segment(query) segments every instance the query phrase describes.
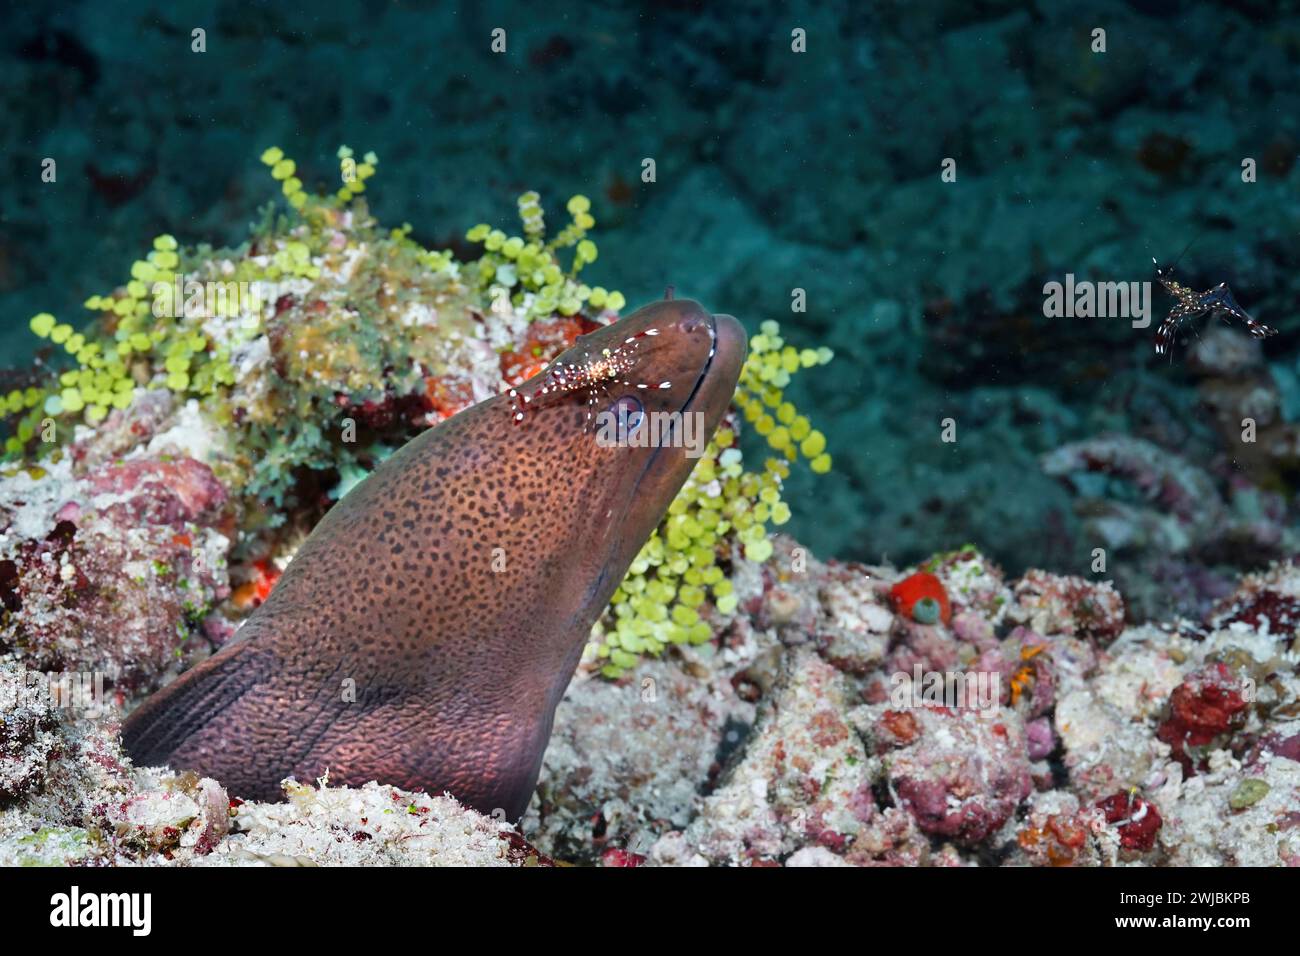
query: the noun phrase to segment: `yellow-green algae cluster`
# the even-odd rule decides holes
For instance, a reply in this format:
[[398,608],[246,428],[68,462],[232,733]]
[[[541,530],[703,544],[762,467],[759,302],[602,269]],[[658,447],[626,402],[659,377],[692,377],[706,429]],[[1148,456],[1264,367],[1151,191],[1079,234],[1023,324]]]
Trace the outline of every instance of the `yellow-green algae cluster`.
[[[304,474],[326,475],[336,497],[420,426],[383,428],[384,412],[400,399],[423,397],[432,381],[455,375],[484,314],[505,310],[530,322],[579,315],[607,320],[626,304],[621,293],[582,282],[579,273],[599,255],[588,234],[595,223],[588,198],[574,195],[566,205],[570,221],[548,240],[539,196],[529,191],[518,198],[522,236],[478,224],[465,237],[483,248],[478,260],[460,262],[447,250],[428,250],[410,238],[411,225],[384,231],[370,215],[362,197],[379,159],[338,150],[340,188],[326,196],[307,191],[294,161],[274,147],[261,154],[290,208],[267,206],[249,241],[236,249],[182,248],[172,236],[159,236],[147,254],[132,264],[126,284],[85,304],[95,317],[79,331],[44,312],[31,319],[32,332],[64,350],[75,363],[53,380],[5,395],[6,458],[34,457],[61,443],[76,422],[92,426],[131,404],[138,389],[169,389],[180,401],[196,400],[208,419],[233,436],[226,459],[214,467],[242,502],[243,531],[276,526],[299,501],[294,496]],[[772,555],[768,529],[791,517],[780,490],[792,463],[803,458],[817,474],[830,469],[825,439],[783,395],[793,374],[831,360],[829,349],[798,349],[783,342],[777,322],[767,321],[752,341],[733,407],[659,527],[642,550],[593,635],[592,649],[606,677],[619,677],[644,654],[657,655],[670,645],[707,642],[714,631],[700,616],[709,604],[727,616],[738,603],[726,571],[737,545],[746,559],[762,563]],[[760,471],[747,471],[737,441],[741,415],[772,449]],[[352,413],[362,419],[362,440],[348,440],[340,424]],[[407,319],[414,304],[437,320],[413,325]],[[190,284],[220,293],[191,300]],[[270,360],[249,363],[261,344]]]
[[[583,266],[596,260],[598,253],[595,243],[585,236],[594,223],[588,197],[577,195],[568,200],[567,210],[572,218],[569,224],[550,241],[546,241],[544,219],[537,192],[528,191],[519,197],[518,204],[524,235],[509,236],[503,231],[481,223],[470,229],[465,237],[471,242],[482,243],[485,252],[470,268],[482,287],[492,287],[495,295],[509,295],[512,305],[532,320],[556,315],[573,316],[585,310],[621,310],[626,303],[621,293],[587,285],[576,278]],[[559,260],[559,251],[571,248],[573,252],[569,269],[565,271]]]
[[660,526],[643,547],[611,601],[610,610],[594,628],[593,639],[603,675],[617,679],[644,654],[657,655],[672,644],[702,644],[712,639],[714,628],[699,614],[708,602],[725,616],[736,611],[737,597],[721,563],[731,559],[733,542],[738,542],[746,559],[762,563],[773,555],[768,526],[785,524],[792,512],[780,493],[791,462],[805,458],[814,472],[823,473],[832,467],[824,436],[783,395],[794,373],[831,361],[830,349],[798,349],[783,342],[777,322],[768,320],[752,339],[733,405],[778,454],[767,456],[762,472],[746,471],[737,441],[735,416],[729,416],[716,432]]

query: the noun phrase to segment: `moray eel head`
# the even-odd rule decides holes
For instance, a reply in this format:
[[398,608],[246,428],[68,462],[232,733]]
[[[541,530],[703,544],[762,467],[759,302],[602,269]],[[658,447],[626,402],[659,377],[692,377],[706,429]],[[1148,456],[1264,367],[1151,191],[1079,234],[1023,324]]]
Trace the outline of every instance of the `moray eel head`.
[[584,508],[572,511],[565,557],[554,564],[558,579],[565,582],[556,595],[571,617],[594,622],[692,470],[731,401],[746,354],[746,334],[733,316],[711,314],[690,299],[656,302],[580,339],[544,371],[512,394],[509,408],[515,427],[547,435],[556,478],[581,486]]

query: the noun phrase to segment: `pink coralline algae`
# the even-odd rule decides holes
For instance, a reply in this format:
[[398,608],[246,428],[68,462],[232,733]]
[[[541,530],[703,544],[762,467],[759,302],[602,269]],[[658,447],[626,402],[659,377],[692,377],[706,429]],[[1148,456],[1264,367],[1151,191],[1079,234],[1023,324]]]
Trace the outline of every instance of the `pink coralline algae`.
[[1099,802],[1098,807],[1104,812],[1107,823],[1116,827],[1122,850],[1145,853],[1153,848],[1163,821],[1155,806],[1141,797],[1131,793],[1117,793]]
[[0,483],[0,646],[22,649],[28,666],[36,670],[96,673],[119,695],[149,688],[178,659],[191,635],[202,632],[209,609],[228,593],[224,561],[228,540],[221,531],[227,494],[207,466],[188,458],[136,458],[77,475],[66,460],[34,475],[21,471]]
[[1295,569],[1300,559],[1292,562],[1276,564],[1267,571],[1246,576],[1235,592],[1221,601],[1212,610],[1209,616],[1211,627],[1222,628],[1241,623],[1252,629],[1263,630],[1283,641],[1292,641],[1300,637],[1300,587]]
[[181,528],[188,522],[211,526],[217,523],[226,500],[225,490],[207,465],[189,458],[167,460],[136,459],[111,466],[91,475],[85,484],[90,495],[106,495],[105,501],[112,500],[102,510],[103,515],[119,525],[163,525]]
[[1169,744],[1175,757],[1181,762],[1189,774],[1204,760],[1198,751],[1217,741],[1221,742],[1245,723],[1248,704],[1243,695],[1243,683],[1224,663],[1215,662],[1189,675],[1170,697],[1168,715],[1160,724],[1157,733],[1159,739]]
[[1044,759],[1050,755],[1055,749],[1057,742],[1049,718],[1043,717],[1027,723],[1026,728],[1027,753],[1030,760],[1035,761]]
[[609,848],[602,854],[601,859],[602,866],[620,868],[633,868],[642,866],[645,862],[645,856],[617,848]]
[[879,741],[909,741],[887,755],[888,788],[897,795],[899,806],[912,816],[920,830],[970,847],[987,839],[1002,827],[1033,788],[1022,727],[1012,715],[982,716],[975,712],[926,707],[912,712],[919,731],[901,734],[899,717],[886,711],[872,735]]
[[1014,588],[1014,603],[1007,613],[1011,619],[1028,625],[1042,635],[1064,634],[1068,636],[1093,638],[1106,644],[1119,635],[1124,628],[1125,612],[1123,599],[1109,582],[1093,582],[1077,577],[1055,575],[1043,571],[1029,570]]

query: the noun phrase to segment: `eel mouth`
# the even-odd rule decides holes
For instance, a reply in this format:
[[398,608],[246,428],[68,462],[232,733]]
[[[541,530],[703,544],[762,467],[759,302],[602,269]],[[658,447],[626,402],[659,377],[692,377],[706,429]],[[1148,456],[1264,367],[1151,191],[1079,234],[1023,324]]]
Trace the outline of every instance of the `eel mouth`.
[[[728,313],[709,314],[709,328],[712,341],[712,347],[690,394],[681,409],[683,414],[693,410],[701,390],[716,364],[736,365],[736,375],[739,375],[739,366],[743,363],[747,346],[745,332],[739,321]],[[717,415],[720,420],[722,410],[730,403],[735,387],[733,382],[731,390],[726,393],[726,402]],[[705,409],[706,416],[711,410]]]
[[[697,413],[702,414],[708,426],[705,441],[711,438],[732,400],[748,346],[747,334],[739,321],[729,314],[714,314],[699,310],[682,320],[687,334],[693,333],[697,327],[694,322],[706,321],[711,341],[708,353],[687,396],[677,410],[683,415]],[[631,483],[626,507],[632,509],[633,503],[659,498],[661,505],[652,527],[634,529],[620,523],[606,561],[584,595],[584,606],[609,598],[604,591],[612,591],[618,582],[609,582],[611,567],[619,563],[618,556],[625,556],[629,565],[636,552],[628,553],[628,540],[634,530],[639,538],[648,537],[693,469],[694,463],[679,447],[659,446],[652,449],[640,471]]]
[[[693,316],[685,321],[707,317],[711,346],[707,357],[697,376],[690,392],[678,411],[683,415],[699,411],[710,424],[706,437],[711,437],[732,399],[747,350],[747,336],[741,323],[731,315],[723,313],[707,313],[702,311],[697,316]],[[660,462],[665,451],[679,451],[675,448],[658,447],[653,450],[640,474],[633,484],[638,493],[647,476]],[[716,382],[719,387],[710,388]]]

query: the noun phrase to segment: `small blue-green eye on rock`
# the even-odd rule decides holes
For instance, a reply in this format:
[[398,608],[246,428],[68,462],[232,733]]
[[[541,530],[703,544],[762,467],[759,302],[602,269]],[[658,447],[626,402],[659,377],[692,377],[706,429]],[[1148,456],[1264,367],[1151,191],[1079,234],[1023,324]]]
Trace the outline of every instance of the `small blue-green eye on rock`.
[[917,601],[912,607],[912,616],[917,623],[928,625],[937,624],[940,618],[941,610],[939,603],[933,598],[925,597]]

